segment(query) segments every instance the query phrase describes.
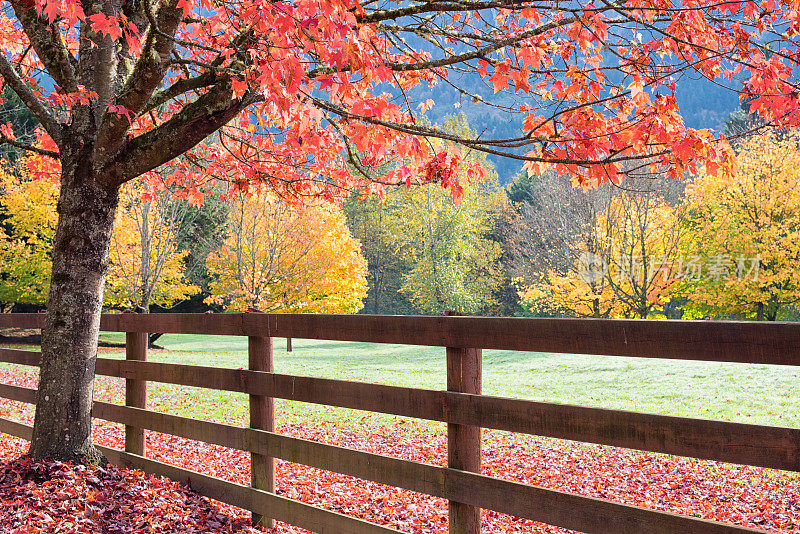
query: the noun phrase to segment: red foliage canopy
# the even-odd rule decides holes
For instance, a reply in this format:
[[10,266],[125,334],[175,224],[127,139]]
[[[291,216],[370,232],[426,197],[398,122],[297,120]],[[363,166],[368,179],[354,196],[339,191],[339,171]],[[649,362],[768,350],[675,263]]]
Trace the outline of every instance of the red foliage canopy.
[[[525,160],[534,171],[549,165],[580,176],[583,184],[618,178],[623,167],[657,169],[675,176],[704,164],[712,171],[731,162],[727,150],[710,131],[686,128],[674,96],[676,82],[685,74],[698,74],[734,90],[767,122],[794,126],[799,124],[797,80],[799,7],[794,0],[733,1],[701,0],[578,0],[571,2],[495,0],[423,2],[362,2],[355,0],[191,0],[82,2],[74,0],[14,0],[0,14],[0,75],[36,116],[55,144],[38,151],[55,156],[72,126],[89,113],[95,124],[93,155],[97,164],[108,166],[111,182],[120,184],[173,161],[168,179],[199,200],[207,176],[228,180],[238,190],[260,182],[292,194],[333,195],[338,188],[379,190],[386,184],[407,181],[410,168],[418,181],[437,180],[449,187],[458,183],[453,162],[465,147]],[[414,102],[415,85],[438,85],[518,119],[522,131],[512,140],[453,134],[422,124],[417,114],[432,102]],[[474,89],[477,83],[490,84],[502,97],[488,103]],[[5,128],[0,141],[21,146]]]

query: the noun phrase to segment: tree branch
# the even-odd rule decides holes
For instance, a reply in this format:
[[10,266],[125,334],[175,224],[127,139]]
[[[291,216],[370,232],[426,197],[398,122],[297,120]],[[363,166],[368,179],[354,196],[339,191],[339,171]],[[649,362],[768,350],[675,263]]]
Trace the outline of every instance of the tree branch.
[[[145,36],[150,26],[147,10],[149,4],[143,0],[123,0],[122,7],[122,13],[129,21],[135,25],[140,37]],[[114,81],[114,89],[113,94],[117,95],[128,79],[135,64],[135,58],[126,38],[118,42],[119,49],[119,63]]]
[[[476,59],[485,59],[490,54],[502,48],[515,45],[527,39],[540,35],[557,28],[577,22],[581,18],[576,16],[550,21],[529,30],[497,40],[491,40],[491,44],[460,54],[452,54],[439,59],[409,63],[403,62],[386,62],[385,66],[394,72],[405,72],[426,70],[453,65]],[[318,75],[350,70],[349,65],[342,68],[330,67],[322,67],[308,71],[308,76],[312,78]]]
[[[436,138],[448,141],[479,151],[521,161],[530,161],[548,163],[555,163],[585,166],[594,165],[604,165],[629,161],[638,161],[651,159],[669,153],[668,149],[658,146],[655,152],[635,155],[621,155],[619,151],[612,152],[605,158],[594,160],[586,159],[584,160],[543,156],[520,155],[509,151],[491,148],[495,146],[503,147],[507,141],[488,141],[477,138],[468,138],[445,132],[439,129],[416,124],[401,123],[382,120],[374,117],[356,114],[340,106],[309,94],[305,94],[320,109],[328,111],[345,119],[353,119],[400,132],[427,138]],[[531,138],[530,144],[542,142],[540,138]]]
[[143,47],[142,53],[125,85],[122,89],[116,103],[126,108],[135,114],[139,114],[147,103],[163,78],[170,65],[170,55],[174,45],[174,35],[182,18],[182,9],[177,8],[177,0],[173,0],[161,6],[152,23]]
[[98,14],[102,14],[108,17],[118,17],[121,5],[121,0],[108,0],[104,2],[86,2],[83,7],[87,19],[85,23],[80,24],[79,62],[78,73],[78,80],[89,91],[97,94],[97,100],[88,105],[77,105],[72,107],[71,125],[74,130],[90,136],[96,131],[97,125],[112,97],[114,75],[118,61],[115,51],[116,43],[110,36],[95,30],[88,18]]
[[36,13],[32,2],[23,2],[19,1],[11,1],[14,12],[30,42],[48,72],[60,87],[69,92],[78,92],[75,68],[77,61],[68,50],[57,25],[51,24]]
[[[157,14],[150,20],[150,26],[142,52],[131,73],[115,101],[115,105],[125,107],[134,118],[140,114],[163,78],[170,65],[170,54],[174,46],[173,37],[182,18],[182,9],[177,8],[177,0],[173,0],[160,6]],[[96,161],[102,162],[113,155],[125,141],[125,135],[131,124],[128,117],[104,111],[98,132],[95,150]],[[149,15],[149,4],[145,4],[144,8]]]
[[198,76],[190,78],[183,78],[177,81],[169,87],[154,94],[143,108],[142,112],[146,112],[159,106],[180,95],[190,91],[199,89],[213,85],[219,81],[218,77],[214,71],[208,71]]
[[51,157],[58,160],[60,157],[59,153],[57,152],[26,144],[10,138],[4,135],[0,134],[0,145],[7,144],[17,148],[35,153],[41,155]]
[[56,143],[58,146],[62,142],[63,136],[62,126],[49,111],[23,80],[10,63],[4,54],[0,54],[0,75],[37,119],[44,129]]
[[431,1],[425,2],[390,10],[377,10],[367,14],[357,15],[357,22],[362,23],[372,23],[429,13],[474,11],[494,8],[501,9],[520,9],[526,7],[541,7],[535,2],[516,0],[490,0],[486,1],[454,0],[441,2]]
[[158,167],[191,149],[227,123],[248,106],[258,101],[259,97],[253,93],[247,92],[241,100],[233,98],[229,80],[225,83],[220,83],[211,90],[186,106],[177,114],[161,125],[140,135],[129,141],[117,155],[106,165],[107,175],[113,176],[116,184],[121,184]]

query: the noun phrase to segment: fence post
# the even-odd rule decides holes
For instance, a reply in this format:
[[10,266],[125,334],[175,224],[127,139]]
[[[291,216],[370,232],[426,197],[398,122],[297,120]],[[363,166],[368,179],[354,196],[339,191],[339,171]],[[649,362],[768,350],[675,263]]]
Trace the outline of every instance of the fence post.
[[[147,361],[148,333],[134,332],[126,332],[126,360]],[[146,409],[147,381],[138,379],[126,379],[125,398],[125,406]],[[145,456],[145,434],[144,429],[125,425],[125,451],[142,456]]]
[[[474,348],[458,348],[446,347],[447,367],[447,391],[475,394],[481,394],[482,370],[482,350]],[[481,427],[448,423],[448,467],[476,473],[481,473]],[[480,534],[481,510],[477,507],[457,502],[449,501],[449,534]]]
[[[249,336],[248,340],[249,370],[274,372],[273,347],[273,338],[267,337]],[[249,395],[250,415],[250,427],[258,430],[274,431],[274,401],[271,397],[260,395]],[[251,453],[251,487],[270,492],[274,492],[274,459],[260,454]],[[252,525],[270,528],[274,525],[273,519],[256,513],[252,513]]]

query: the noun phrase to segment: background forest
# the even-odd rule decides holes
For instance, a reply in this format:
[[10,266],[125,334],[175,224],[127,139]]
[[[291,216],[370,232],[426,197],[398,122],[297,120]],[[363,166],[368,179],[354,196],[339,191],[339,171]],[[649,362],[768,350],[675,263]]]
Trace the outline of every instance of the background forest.
[[[568,178],[551,174],[534,176],[521,171],[514,161],[495,162],[483,155],[469,154],[461,165],[479,163],[489,170],[486,177],[467,184],[459,201],[437,184],[388,189],[381,198],[348,195],[340,205],[289,203],[267,191],[253,190],[227,203],[220,199],[225,189],[199,203],[182,197],[160,183],[125,187],[117,215],[104,305],[111,310],[166,311],[240,311],[396,314],[440,314],[449,309],[473,314],[543,316],[795,319],[800,291],[800,277],[794,270],[800,259],[800,197],[794,186],[800,166],[796,133],[764,129],[734,141],[739,169],[727,177],[686,176],[681,182],[651,175],[631,178],[621,186],[609,182],[589,191],[576,188]],[[6,144],[0,183],[0,304],[4,311],[33,311],[44,307],[50,275],[50,250],[56,222],[57,174],[46,157],[22,155]],[[691,121],[724,128],[732,136],[752,125],[742,111],[729,112],[731,101],[710,95],[704,108],[698,104],[698,90],[682,96]],[[475,124],[506,127],[490,117],[469,117],[469,105],[442,96],[428,116],[452,132],[475,135]],[[33,139],[36,122],[7,91],[1,112],[17,139]]]

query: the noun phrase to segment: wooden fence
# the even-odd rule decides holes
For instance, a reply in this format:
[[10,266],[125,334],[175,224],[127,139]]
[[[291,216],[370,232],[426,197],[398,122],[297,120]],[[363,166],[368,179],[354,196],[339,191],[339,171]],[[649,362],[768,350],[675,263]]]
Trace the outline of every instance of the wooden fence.
[[[185,482],[201,494],[252,511],[255,520],[267,525],[274,519],[320,533],[376,534],[398,531],[274,494],[273,458],[279,459],[449,499],[449,533],[476,534],[482,508],[588,533],[730,534],[762,531],[588,497],[480,475],[480,428],[486,428],[800,472],[800,429],[756,425],[559,404],[481,395],[481,348],[785,365],[800,365],[800,326],[784,323],[442,317],[345,316],[264,314],[122,314],[102,316],[101,330],[126,333],[126,360],[97,359],[97,374],[126,378],[126,406],[95,402],[92,416],[126,425],[125,451],[102,448],[111,462]],[[274,433],[273,402],[277,398],[448,422],[448,467],[440,467],[308,441]],[[271,340],[276,337],[391,343],[446,347],[448,391],[400,387],[274,373]],[[251,488],[145,458],[144,429],[251,452]],[[250,429],[146,411],[147,380],[250,394]],[[249,370],[243,370],[148,362],[145,355],[148,332],[248,336]],[[42,314],[0,314],[0,327],[42,328]],[[0,362],[38,366],[39,352],[0,349]],[[0,396],[17,401],[35,403],[35,390],[0,383]],[[30,440],[30,426],[0,418],[0,431]]]

